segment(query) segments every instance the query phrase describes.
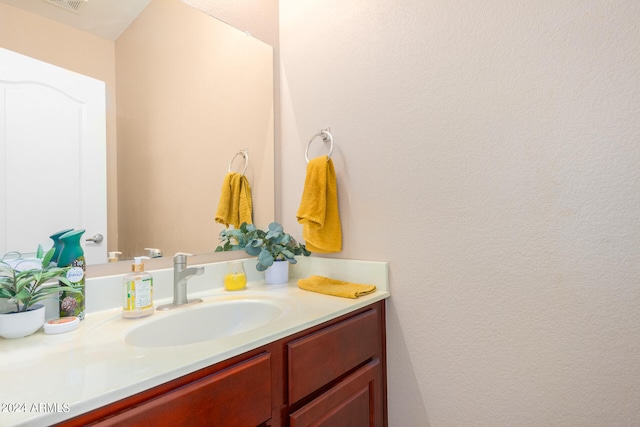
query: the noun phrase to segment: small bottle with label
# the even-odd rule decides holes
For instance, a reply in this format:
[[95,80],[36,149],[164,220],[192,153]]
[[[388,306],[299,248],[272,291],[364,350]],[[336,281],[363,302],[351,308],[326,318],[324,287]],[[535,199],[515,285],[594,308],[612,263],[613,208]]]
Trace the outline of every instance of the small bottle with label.
[[139,257],[134,257],[134,262],[132,265],[132,271],[123,277],[123,301],[122,316],[125,318],[137,318],[147,316],[153,314],[154,310],[153,301],[153,278],[151,274],[144,271],[144,265],[141,259],[150,259],[144,255]]

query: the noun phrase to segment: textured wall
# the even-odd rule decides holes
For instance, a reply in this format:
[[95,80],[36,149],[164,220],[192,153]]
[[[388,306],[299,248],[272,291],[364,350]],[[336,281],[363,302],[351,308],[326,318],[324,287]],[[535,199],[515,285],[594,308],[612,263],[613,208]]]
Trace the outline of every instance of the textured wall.
[[[282,223],[298,237],[302,232],[295,219],[305,175],[304,151],[309,138],[321,128],[330,125],[336,142],[335,156],[345,248],[339,257],[390,261],[392,294],[388,314],[389,400],[391,426],[640,426],[640,96],[640,4],[635,0],[448,1],[424,0],[321,1],[280,0],[280,22],[282,126],[281,169]],[[323,149],[317,140],[312,148]]]

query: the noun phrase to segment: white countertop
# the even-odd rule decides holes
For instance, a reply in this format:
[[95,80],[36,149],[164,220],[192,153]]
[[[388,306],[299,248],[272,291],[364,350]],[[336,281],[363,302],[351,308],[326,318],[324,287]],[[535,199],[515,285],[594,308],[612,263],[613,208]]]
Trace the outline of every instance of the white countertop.
[[[292,271],[290,283],[281,285],[267,285],[261,280],[250,281],[245,290],[232,292],[225,291],[218,276],[224,263],[205,265],[205,277],[199,279],[202,286],[194,286],[196,292],[189,292],[189,298],[203,298],[203,303],[165,312],[156,311],[154,315],[139,319],[121,319],[121,308],[108,308],[94,311],[88,309],[85,319],[77,330],[59,335],[46,335],[42,330],[31,336],[14,340],[0,339],[0,374],[2,379],[0,391],[0,426],[40,426],[61,421],[121,399],[340,316],[370,304],[389,297],[387,263],[378,262],[353,261],[311,257],[301,259]],[[206,304],[237,299],[267,299],[283,307],[282,315],[267,325],[227,338],[179,346],[147,348],[130,346],[123,339],[129,331],[161,317],[174,315],[178,310],[193,310]],[[335,297],[301,290],[297,287],[297,278],[311,275],[315,274],[352,282],[376,284],[377,292],[355,299]],[[87,282],[87,300],[98,295],[92,288],[109,289],[110,294],[119,295],[121,276],[101,279],[99,284]],[[157,272],[162,280],[156,279],[156,271],[154,275],[154,286],[166,294],[166,272]],[[170,298],[156,299],[155,306],[170,302]],[[192,325],[199,328],[215,328],[217,325]],[[208,283],[213,283],[208,290],[199,290]],[[105,295],[100,300],[110,300]]]

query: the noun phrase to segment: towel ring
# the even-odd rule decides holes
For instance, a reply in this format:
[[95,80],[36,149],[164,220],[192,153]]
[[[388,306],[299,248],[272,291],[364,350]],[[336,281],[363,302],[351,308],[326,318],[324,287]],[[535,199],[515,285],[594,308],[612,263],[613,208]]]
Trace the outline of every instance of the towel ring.
[[228,168],[228,172],[231,172],[232,165],[237,156],[241,155],[244,158],[245,162],[244,167],[242,170],[241,175],[244,175],[248,165],[249,158],[248,151],[248,147],[247,149],[241,150],[236,153],[232,158],[229,164]]
[[327,130],[322,130],[313,136],[309,142],[306,149],[305,154],[305,158],[307,163],[309,163],[309,159],[308,154],[310,146],[316,137],[321,137],[324,143],[330,143],[330,148],[327,156],[329,161],[331,157],[334,148],[333,139],[331,133]]

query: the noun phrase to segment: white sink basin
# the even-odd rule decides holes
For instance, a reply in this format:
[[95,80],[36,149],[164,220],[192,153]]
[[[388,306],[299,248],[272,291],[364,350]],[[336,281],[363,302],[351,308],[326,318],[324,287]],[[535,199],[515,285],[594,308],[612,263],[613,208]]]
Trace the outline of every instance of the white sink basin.
[[283,305],[271,301],[255,299],[244,299],[239,300],[224,301],[187,307],[169,312],[156,312],[149,322],[132,329],[125,337],[125,342],[130,345],[138,347],[160,347],[193,344],[205,341],[214,340],[246,332],[264,326],[283,315]]

